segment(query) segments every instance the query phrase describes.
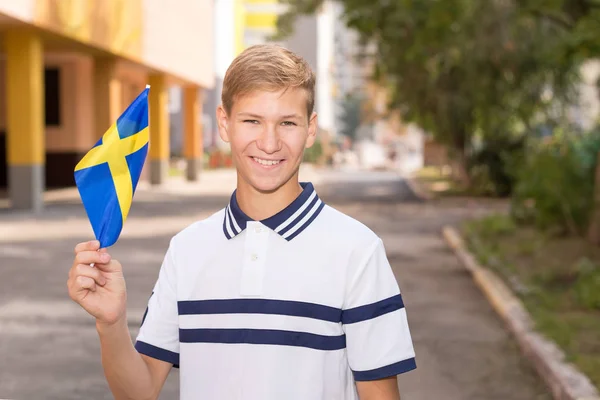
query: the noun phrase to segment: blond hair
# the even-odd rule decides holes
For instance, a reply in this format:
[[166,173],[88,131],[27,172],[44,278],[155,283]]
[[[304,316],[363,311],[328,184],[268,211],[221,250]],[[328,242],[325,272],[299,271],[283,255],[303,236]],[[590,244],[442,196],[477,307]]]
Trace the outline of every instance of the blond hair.
[[234,59],[225,74],[222,91],[222,103],[226,113],[230,114],[234,101],[239,97],[258,89],[272,91],[286,90],[290,88],[300,88],[305,90],[307,94],[307,112],[309,119],[314,109],[315,85],[315,75],[308,63],[301,57],[285,48],[274,44],[263,44],[249,47]]

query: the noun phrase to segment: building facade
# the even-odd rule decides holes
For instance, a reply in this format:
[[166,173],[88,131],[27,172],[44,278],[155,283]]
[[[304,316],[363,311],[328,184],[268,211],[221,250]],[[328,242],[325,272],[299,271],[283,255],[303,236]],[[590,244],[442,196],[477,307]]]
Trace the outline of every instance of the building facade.
[[182,102],[185,136],[183,151],[188,159],[190,179],[194,179],[202,149],[201,115],[202,93],[214,87],[213,46],[213,0],[114,0],[106,1],[84,0],[0,0],[0,191],[5,188],[13,208],[40,210],[43,205],[43,190],[50,187],[73,186],[73,168],[146,85],[150,83],[150,138],[149,161],[142,177],[157,185],[163,182],[167,174],[169,154],[169,87],[177,85],[183,88]]
[[[207,140],[206,145],[210,147],[226,146],[218,137],[216,122],[213,110],[220,104],[223,78],[228,67],[234,58],[249,46],[270,42],[277,29],[277,17],[287,9],[285,3],[277,0],[215,0],[215,20],[220,22],[215,27],[215,88],[207,94],[205,108],[212,111],[207,116]],[[333,1],[327,0],[316,15],[298,17],[295,23],[294,33],[283,41],[277,43],[295,52],[307,60],[317,75],[315,108],[319,116],[319,127],[324,134],[335,135],[335,115],[333,71],[335,52],[334,38],[336,5]]]
[[206,148],[228,147],[225,143],[220,140],[216,121],[215,110],[221,102],[222,84],[227,69],[235,57],[250,46],[268,42],[271,35],[275,33],[278,15],[286,9],[278,0],[214,0],[214,20],[220,22],[214,26],[214,88],[206,93],[205,103],[206,113],[204,117],[204,124],[206,132],[204,143]]

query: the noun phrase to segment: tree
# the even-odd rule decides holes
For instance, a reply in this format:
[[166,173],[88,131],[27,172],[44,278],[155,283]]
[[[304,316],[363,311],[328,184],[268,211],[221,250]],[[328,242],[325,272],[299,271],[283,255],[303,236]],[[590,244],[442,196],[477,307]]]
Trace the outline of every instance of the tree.
[[[568,62],[557,68],[548,44],[560,33],[560,29],[551,24],[519,11],[513,0],[490,0],[486,2],[467,0],[396,0],[392,1],[352,0],[340,0],[344,6],[343,18],[347,26],[356,30],[365,47],[374,49],[366,54],[374,63],[374,80],[385,86],[389,93],[389,109],[398,110],[403,121],[416,123],[448,147],[464,184],[470,183],[467,162],[473,137],[477,135],[485,137],[522,133],[531,120],[547,107],[549,102],[544,102],[542,95],[551,85],[555,102],[568,87],[571,66]],[[280,37],[289,34],[296,15],[317,12],[323,0],[284,0],[291,7],[278,21]]]
[[350,139],[354,142],[356,140],[358,131],[362,121],[362,98],[360,95],[352,93],[345,96],[341,104],[341,113],[340,117],[341,122],[340,133]]
[[578,58],[579,60],[600,57],[600,38],[598,34],[600,30],[600,1],[596,0],[522,0],[518,4],[522,11],[536,18],[550,23],[562,30],[564,34],[561,41],[554,43],[559,50],[558,55],[565,58]]
[[[600,1],[596,0],[523,0],[520,5],[522,11],[531,15],[538,19],[552,24],[563,32],[561,39],[555,43],[557,60],[567,60],[582,61],[587,59],[600,57],[600,5]],[[587,236],[589,241],[595,244],[600,244],[600,152],[596,157],[595,186],[592,213]],[[598,85],[598,92],[600,97],[600,79]]]

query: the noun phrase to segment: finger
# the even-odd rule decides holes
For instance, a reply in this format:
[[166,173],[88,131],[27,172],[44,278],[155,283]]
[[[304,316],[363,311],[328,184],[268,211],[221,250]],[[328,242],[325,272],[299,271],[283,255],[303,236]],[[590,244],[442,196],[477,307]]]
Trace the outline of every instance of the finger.
[[100,246],[100,245],[99,241],[95,240],[92,241],[82,242],[76,245],[74,250],[75,254],[79,253],[83,251],[97,251]]
[[76,279],[76,285],[77,291],[81,291],[88,290],[94,292],[96,291],[96,285],[95,280],[91,278],[86,276],[78,276]]
[[83,276],[88,277],[93,279],[97,285],[104,286],[106,283],[106,279],[103,275],[101,271],[88,265],[78,264],[75,268],[75,276]]
[[94,268],[96,268],[103,272],[116,272],[121,270],[121,267],[117,260],[111,260],[111,261],[107,263],[97,264],[94,265]]
[[75,258],[76,264],[87,264],[96,263],[96,264],[109,262],[111,258],[109,254],[105,252],[89,251],[83,251],[76,254]]

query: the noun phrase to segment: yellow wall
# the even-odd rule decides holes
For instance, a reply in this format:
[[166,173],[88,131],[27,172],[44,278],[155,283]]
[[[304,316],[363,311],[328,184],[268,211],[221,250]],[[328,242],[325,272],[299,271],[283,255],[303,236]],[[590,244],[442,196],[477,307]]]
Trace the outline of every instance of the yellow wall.
[[75,41],[109,52],[168,75],[189,84],[193,84],[210,89],[214,84],[213,46],[214,24],[213,0],[11,0],[0,0],[0,14],[5,15],[12,25],[27,24],[55,33],[65,38],[64,42]]
[[142,21],[143,17],[142,0],[108,0],[96,1],[74,0],[36,0],[34,10],[34,24],[55,31],[82,42],[92,44],[107,49],[113,53],[130,57],[136,59],[140,59],[142,55]]
[[243,4],[237,8],[243,10],[237,12],[236,15],[240,32],[236,36],[241,39],[241,51],[250,45],[254,44],[267,42],[268,38],[271,34],[275,33],[277,24],[278,14],[280,9],[278,0],[237,0]]
[[277,14],[273,13],[268,13],[248,13],[246,16],[246,26],[249,28],[265,28],[270,29],[276,27],[277,19]]
[[[98,134],[94,132],[93,97],[93,58],[86,56],[56,53],[45,55],[45,66],[59,68],[61,76],[60,98],[61,102],[61,126],[56,127],[50,126],[45,128],[46,152],[84,152],[89,150],[99,138]],[[146,82],[146,75],[131,67],[120,65],[117,72],[118,77],[123,83],[122,106],[120,112],[144,89]],[[0,131],[5,129],[6,114],[5,77],[5,63],[0,60]]]

